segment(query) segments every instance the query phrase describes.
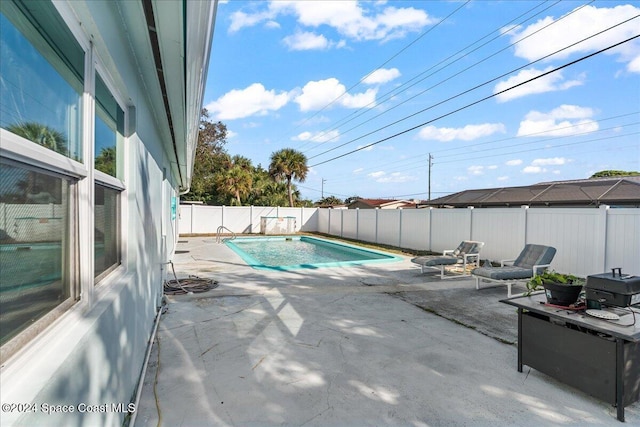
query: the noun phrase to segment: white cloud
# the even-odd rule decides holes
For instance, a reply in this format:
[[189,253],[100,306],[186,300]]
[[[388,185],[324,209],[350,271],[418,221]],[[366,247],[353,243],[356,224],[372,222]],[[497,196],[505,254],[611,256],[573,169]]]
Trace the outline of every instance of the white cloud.
[[235,89],[225,94],[216,100],[206,105],[205,108],[214,115],[217,120],[230,120],[248,117],[254,115],[262,115],[266,114],[270,111],[277,111],[288,103],[291,94],[284,92],[276,93],[275,90],[266,90],[262,84],[258,83],[254,83],[246,88],[239,90]]
[[294,34],[286,37],[282,40],[289,48],[289,49],[294,51],[309,50],[321,50],[326,49],[330,46],[330,42],[324,35],[320,35],[310,32],[297,32]]
[[491,165],[486,167],[488,168],[486,169],[491,170],[495,170],[499,167],[496,165]]
[[451,141],[457,139],[465,141],[469,141],[488,136],[497,133],[505,133],[505,128],[503,124],[499,123],[484,123],[486,124],[471,125],[467,125],[461,128],[438,128],[434,126],[428,126],[420,130],[418,137],[425,140]]
[[[557,71],[507,91],[496,96],[497,102],[504,102],[528,95],[565,90],[575,86],[583,85],[584,80],[584,76],[579,76],[579,78],[572,80],[565,80],[561,71]],[[495,94],[521,83],[550,71],[554,67],[548,67],[542,71],[533,68],[521,70],[518,74],[496,84],[493,93]]]
[[228,130],[227,133],[227,138],[230,139],[235,138],[238,134],[238,133],[231,130]]
[[259,13],[246,13],[241,11],[237,11],[232,13],[230,17],[231,23],[228,30],[229,33],[233,33],[238,31],[243,28],[253,26],[259,23],[264,21],[269,20],[273,17],[272,13],[268,11]]
[[501,182],[510,180],[508,176],[501,176],[497,178],[497,181]]
[[[530,61],[540,58],[579,41],[639,14],[640,8],[630,4],[616,6],[611,8],[590,6],[582,7],[564,18],[555,20],[551,17],[546,17],[529,26],[521,28],[511,36],[511,42],[523,40],[514,45],[515,55]],[[607,47],[637,34],[637,21],[630,21],[569,48],[548,59],[555,60],[568,57],[575,53],[589,53]],[[630,61],[636,57],[640,44],[635,40],[605,53],[610,54],[618,54],[621,61]]]
[[318,110],[332,103],[348,108],[374,107],[377,89],[370,89],[365,92],[357,94],[348,94],[344,85],[334,78],[329,79],[309,82],[303,87],[302,91],[294,100],[299,106],[301,111]]
[[321,143],[337,140],[339,139],[340,134],[339,130],[325,131],[327,132],[322,131],[313,133],[308,131],[303,132],[292,138],[292,140],[299,141],[311,141]]
[[541,173],[547,170],[545,169],[544,169],[539,166],[527,166],[521,171],[524,173],[530,174]]
[[361,81],[365,84],[381,84],[386,83],[393,80],[397,78],[401,75],[400,71],[396,68],[386,69],[382,68],[374,71],[366,77]]
[[400,172],[396,172],[392,173],[388,176],[377,180],[377,182],[382,183],[402,183],[407,182],[414,181],[417,179],[416,178]]
[[560,157],[555,157],[553,158],[544,158],[534,159],[531,163],[532,166],[538,166],[559,165],[563,165],[567,163],[567,159]]
[[590,108],[564,104],[546,113],[533,110],[526,115],[524,120],[520,122],[517,136],[536,136],[543,132],[547,136],[565,136],[595,131],[599,129],[598,123],[590,119],[596,113]]
[[378,171],[371,173],[367,174],[368,177],[373,178],[375,182],[382,183],[402,183],[416,180],[416,178],[401,172],[395,172],[388,174],[383,171]]
[[640,55],[638,55],[629,62],[627,66],[627,70],[630,72],[635,73],[640,73]]
[[353,174],[358,174],[364,170],[364,168],[360,167],[361,168],[357,168],[352,171]]
[[506,162],[504,163],[508,166],[517,166],[522,164],[524,162],[520,159],[514,159]]
[[471,166],[467,168],[468,173],[472,175],[480,175],[484,174],[484,167],[482,166]]
[[[330,26],[343,36],[353,40],[385,40],[401,37],[410,32],[419,32],[426,26],[437,22],[423,10],[411,7],[405,8],[385,7],[379,3],[365,3],[339,0],[333,1],[270,1],[267,9],[256,12],[235,12],[231,17],[230,32],[235,32],[245,27],[249,27],[268,20],[272,20],[281,15],[289,14],[295,16],[299,26],[317,28],[323,25]],[[255,8],[255,3],[250,6]]]

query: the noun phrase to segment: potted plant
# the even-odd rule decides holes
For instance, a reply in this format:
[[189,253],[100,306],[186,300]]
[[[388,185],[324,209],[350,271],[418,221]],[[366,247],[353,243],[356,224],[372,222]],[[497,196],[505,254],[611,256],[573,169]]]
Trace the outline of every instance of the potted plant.
[[534,291],[544,288],[547,302],[551,304],[563,306],[568,306],[575,303],[579,296],[585,282],[585,280],[570,274],[563,274],[551,270],[547,270],[541,274],[534,276],[527,284],[528,293],[529,295]]

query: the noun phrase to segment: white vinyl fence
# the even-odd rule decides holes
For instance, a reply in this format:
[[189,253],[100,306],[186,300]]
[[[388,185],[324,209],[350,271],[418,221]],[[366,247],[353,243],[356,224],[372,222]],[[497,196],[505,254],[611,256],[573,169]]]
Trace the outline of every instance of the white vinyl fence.
[[180,234],[213,234],[221,224],[236,233],[259,233],[260,216],[296,216],[296,231],[318,232],[340,237],[414,250],[441,251],[454,248],[463,240],[476,240],[486,242],[480,257],[491,260],[514,259],[528,242],[553,246],[558,250],[551,266],[557,271],[584,276],[604,272],[619,266],[624,273],[640,275],[640,209],[576,208],[509,208],[461,209],[359,209],[349,210],[306,208],[183,206],[180,210]]

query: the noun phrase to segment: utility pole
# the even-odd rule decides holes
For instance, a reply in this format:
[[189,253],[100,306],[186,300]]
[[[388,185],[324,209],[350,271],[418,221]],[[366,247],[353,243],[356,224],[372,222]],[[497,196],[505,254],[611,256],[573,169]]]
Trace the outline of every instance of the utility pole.
[[322,177],[321,194],[321,200],[324,200],[324,183],[327,181],[323,178]]
[[430,202],[431,198],[431,175],[432,163],[433,157],[431,153],[429,153],[428,162],[428,199]]

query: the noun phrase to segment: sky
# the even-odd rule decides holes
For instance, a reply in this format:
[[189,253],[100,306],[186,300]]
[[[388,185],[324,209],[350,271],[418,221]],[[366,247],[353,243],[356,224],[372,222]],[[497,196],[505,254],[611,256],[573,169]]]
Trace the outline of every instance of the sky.
[[272,152],[291,147],[306,154],[309,171],[304,182],[296,183],[303,198],[315,201],[327,196],[426,200],[469,189],[521,186],[544,182],[587,178],[600,170],[640,171],[640,36],[640,7],[637,1],[399,1],[350,1],[346,0],[266,1],[229,0],[219,2],[203,104],[214,121],[222,121],[228,128],[227,151],[268,168]]

